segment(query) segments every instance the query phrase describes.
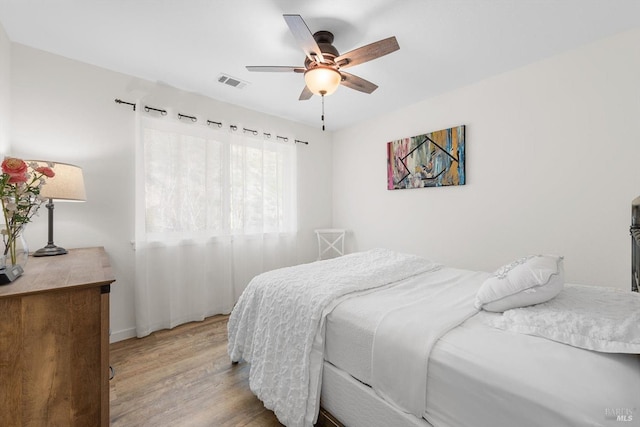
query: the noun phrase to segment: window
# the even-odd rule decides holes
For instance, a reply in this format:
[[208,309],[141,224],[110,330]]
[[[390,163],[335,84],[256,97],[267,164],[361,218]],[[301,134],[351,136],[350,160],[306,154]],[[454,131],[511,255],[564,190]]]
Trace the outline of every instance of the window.
[[222,313],[229,313],[237,299],[252,278],[262,272],[291,265],[297,262],[296,185],[296,149],[294,144],[253,137],[245,133],[209,129],[203,126],[173,122],[164,119],[139,116],[136,148],[135,215],[135,276],[136,334],[141,337],[155,331]]
[[196,128],[188,125],[158,123],[154,120],[143,120],[142,137],[144,154],[145,214],[145,227],[147,238],[162,240],[167,236],[184,237],[205,237],[292,232],[296,231],[296,206],[295,201],[296,187],[295,172],[296,158],[295,145],[227,132]]

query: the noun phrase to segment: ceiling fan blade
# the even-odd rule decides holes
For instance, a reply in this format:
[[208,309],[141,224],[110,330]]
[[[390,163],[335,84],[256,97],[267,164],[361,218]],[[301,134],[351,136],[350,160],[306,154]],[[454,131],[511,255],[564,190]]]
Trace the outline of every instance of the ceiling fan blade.
[[378,86],[360,77],[341,71],[341,74],[343,78],[341,82],[342,85],[347,87],[353,89],[369,94],[376,90]]
[[294,36],[298,44],[302,49],[307,57],[312,61],[322,63],[324,60],[322,53],[307,25],[300,15],[285,14],[283,16],[286,22]]
[[303,73],[307,70],[303,67],[291,66],[246,66],[246,70],[254,72],[290,72]]
[[399,46],[395,37],[393,36],[350,51],[335,58],[335,63],[341,68],[346,68],[366,62],[375,59],[393,52],[399,49]]
[[305,86],[299,97],[299,100],[307,100],[311,98],[313,94],[308,88],[306,85]]

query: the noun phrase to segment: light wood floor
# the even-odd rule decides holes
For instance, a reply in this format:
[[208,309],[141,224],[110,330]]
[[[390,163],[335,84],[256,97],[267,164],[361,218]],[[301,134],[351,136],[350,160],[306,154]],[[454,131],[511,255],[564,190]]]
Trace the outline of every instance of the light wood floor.
[[260,427],[281,426],[272,412],[264,408],[263,404],[251,393],[248,383],[249,367],[246,363],[232,365],[227,355],[227,316],[214,316],[204,321],[183,325],[167,331],[160,331],[141,339],[131,339],[111,344],[110,351],[110,362],[115,371],[115,376],[110,382],[110,411],[111,427],[165,426],[178,427],[249,426]]

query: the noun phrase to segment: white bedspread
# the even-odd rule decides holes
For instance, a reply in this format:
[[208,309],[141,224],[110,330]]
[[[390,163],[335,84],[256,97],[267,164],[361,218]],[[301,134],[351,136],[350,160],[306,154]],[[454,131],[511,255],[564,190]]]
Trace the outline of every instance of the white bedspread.
[[377,326],[373,343],[371,385],[376,393],[405,412],[421,417],[426,407],[427,377],[428,362],[432,348],[440,337],[479,311],[474,306],[475,298],[478,288],[486,278],[486,273],[478,272],[466,272],[455,275],[449,275],[437,280],[427,280],[415,299],[410,303],[388,311]]
[[538,336],[581,348],[600,352],[640,354],[640,294],[611,288],[579,285],[566,285],[562,292],[553,299],[541,304],[504,311],[502,316],[489,318],[489,325],[508,331]]
[[423,258],[382,249],[375,249],[338,258],[271,271],[255,277],[243,292],[230,317],[228,325],[229,341],[228,351],[232,361],[244,360],[250,363],[250,388],[268,409],[272,409],[280,421],[289,427],[311,427],[317,418],[323,357],[324,319],[340,298],[352,293],[382,286],[428,271],[439,269],[440,265]]

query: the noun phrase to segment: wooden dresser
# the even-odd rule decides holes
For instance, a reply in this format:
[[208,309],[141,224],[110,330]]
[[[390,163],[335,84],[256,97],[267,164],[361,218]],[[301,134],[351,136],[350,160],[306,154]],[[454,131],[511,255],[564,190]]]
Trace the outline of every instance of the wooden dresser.
[[640,197],[636,197],[632,202],[630,234],[631,234],[631,291],[640,292]]
[[0,425],[7,426],[109,426],[109,290],[114,279],[104,247],[70,249],[67,255],[29,258],[23,275],[11,284],[0,286]]

